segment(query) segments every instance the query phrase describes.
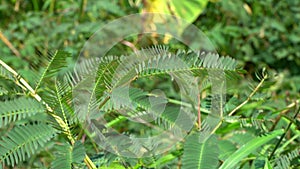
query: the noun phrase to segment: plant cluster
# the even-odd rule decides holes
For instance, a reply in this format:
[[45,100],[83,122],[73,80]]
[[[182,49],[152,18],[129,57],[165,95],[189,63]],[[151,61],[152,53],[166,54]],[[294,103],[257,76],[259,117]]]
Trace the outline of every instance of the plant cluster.
[[[5,0],[0,2],[0,54],[0,169],[17,168],[112,168],[160,168],[207,169],[216,168],[227,169],[238,168],[249,169],[254,168],[263,169],[300,168],[299,97],[300,99],[299,53],[297,47],[299,43],[299,1],[266,1],[238,0],[206,1],[200,0],[168,3],[167,1],[151,0],[92,1],[84,0],[78,1],[70,0],[64,1],[48,0],[40,1]],[[222,55],[229,55],[234,58],[221,56],[217,54],[203,51],[192,52],[183,44],[167,36],[150,35],[129,37],[110,50],[107,55],[89,58],[76,63],[79,53],[85,42],[99,27],[116,18],[138,12],[161,12],[181,17],[196,25],[207,34]],[[176,142],[169,150],[159,154],[149,154],[145,157],[133,158],[120,154],[138,154],[143,147],[124,139],[117,139],[115,131],[129,137],[140,137],[149,138],[171,128],[181,127],[177,121],[179,109],[190,113],[188,117],[194,120],[184,138]],[[125,147],[112,152],[100,145],[96,137],[101,133],[110,141],[110,146]],[[218,96],[214,95],[214,80],[218,82],[218,78],[225,80],[224,86],[220,83],[222,90]],[[192,83],[196,83],[197,93],[180,94],[180,92]],[[151,45],[155,47],[141,50],[137,57],[127,54]],[[184,80],[185,72],[196,80],[190,83]],[[149,147],[160,147],[154,141]],[[162,43],[169,47],[154,46]],[[185,67],[175,66],[183,62]],[[155,112],[150,117],[146,112]],[[101,117],[108,123],[101,123]],[[137,120],[147,120],[140,124]],[[89,86],[88,91],[82,86]],[[84,101],[85,107],[79,104]],[[52,53],[53,49],[61,49]],[[162,105],[167,105],[161,110]]]

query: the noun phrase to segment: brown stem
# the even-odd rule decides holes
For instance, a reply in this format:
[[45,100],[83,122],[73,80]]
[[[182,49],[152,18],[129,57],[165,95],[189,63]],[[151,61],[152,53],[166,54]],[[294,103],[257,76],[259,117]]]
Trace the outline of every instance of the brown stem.
[[296,100],[296,101],[288,105],[285,109],[281,111],[279,115],[275,120],[275,121],[270,130],[271,131],[273,131],[278,123],[282,116],[283,115],[289,112],[291,108],[295,107],[299,102],[299,100]]
[[0,39],[7,45],[5,46],[9,46],[8,47],[17,57],[21,57],[20,53],[19,52],[12,44],[5,36],[0,29]]

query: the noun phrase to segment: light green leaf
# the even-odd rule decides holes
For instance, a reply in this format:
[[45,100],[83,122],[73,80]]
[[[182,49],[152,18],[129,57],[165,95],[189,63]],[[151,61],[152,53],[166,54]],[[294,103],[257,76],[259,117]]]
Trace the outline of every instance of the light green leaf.
[[273,132],[264,136],[255,138],[251,140],[248,142],[235,152],[228,158],[227,158],[219,169],[231,169],[244,158],[254,151],[258,148],[262,146],[271,140],[283,133],[283,130],[277,130]]
[[155,160],[155,164],[154,162],[153,164],[149,166],[149,168],[153,168],[158,167],[166,163],[175,159],[176,158],[178,158],[172,154],[168,154],[161,157],[161,158],[156,161]]

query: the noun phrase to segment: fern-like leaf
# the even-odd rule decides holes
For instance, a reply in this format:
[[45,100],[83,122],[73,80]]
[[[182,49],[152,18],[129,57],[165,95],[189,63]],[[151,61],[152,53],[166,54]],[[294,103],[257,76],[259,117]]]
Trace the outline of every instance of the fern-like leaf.
[[37,149],[44,146],[46,142],[48,142],[51,138],[55,136],[56,132],[56,130],[50,126],[46,124],[41,123],[39,124],[30,125],[22,126],[17,126],[7,133],[6,136],[2,137],[0,141],[0,163],[6,163],[7,165],[11,165],[13,166],[24,160],[29,157],[37,151]]
[[7,70],[1,65],[0,66],[0,78],[2,78],[6,80],[15,81],[15,77]]
[[48,63],[46,67],[42,73],[40,77],[38,83],[37,81],[36,89],[38,89],[42,81],[46,78],[52,77],[56,75],[61,69],[67,66],[67,62],[66,60],[69,56],[70,58],[70,53],[69,53],[62,51],[56,51],[54,55],[52,57],[50,54],[50,58]]
[[300,149],[299,148],[297,149],[292,151],[286,154],[281,156],[277,159],[275,160],[276,166],[273,168],[276,169],[289,168],[291,165],[291,161],[296,158],[299,158]]
[[0,128],[12,122],[13,122],[32,116],[38,113],[41,113],[45,112],[45,108],[40,103],[33,99],[21,97],[13,100],[8,101],[0,102]]
[[184,150],[184,152],[182,162],[182,168],[185,169],[210,169],[217,168],[218,164],[218,156],[219,150],[217,144],[217,139],[214,135],[206,137],[203,133],[194,133],[188,137],[185,143]]
[[51,168],[56,169],[70,169],[72,168],[72,164],[82,162],[85,156],[85,151],[84,146],[79,142],[77,142],[73,145],[75,146],[72,146],[68,144],[62,145],[57,147],[58,152],[57,153],[56,158],[52,163]]

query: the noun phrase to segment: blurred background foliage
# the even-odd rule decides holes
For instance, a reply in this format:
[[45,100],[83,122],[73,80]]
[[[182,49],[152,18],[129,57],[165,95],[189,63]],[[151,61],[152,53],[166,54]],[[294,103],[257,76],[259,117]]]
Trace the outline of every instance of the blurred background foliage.
[[[214,44],[218,52],[222,55],[229,55],[239,60],[251,74],[256,70],[266,66],[277,71],[278,74],[286,80],[296,82],[286,84],[286,89],[294,92],[299,91],[300,57],[299,45],[300,43],[300,2],[292,0],[283,1],[269,0],[262,1],[246,0],[242,1],[238,0],[229,0],[193,1],[193,3],[187,3],[179,4],[174,2],[171,6],[166,5],[166,1],[148,0],[116,0],[94,1],[82,0],[78,1],[72,0],[59,1],[55,0],[2,0],[0,3],[0,29],[9,42],[14,46],[19,54],[13,53],[3,41],[0,42],[1,58],[16,69],[31,82],[34,77],[31,73],[30,67],[39,67],[42,61],[41,56],[57,49],[65,50],[77,57],[86,40],[102,25],[114,19],[127,15],[144,11],[149,12],[162,12],[176,15],[185,18],[188,22],[192,22],[203,31],[204,31]],[[189,9],[185,12],[179,9]],[[173,8],[168,12],[167,7]]]

